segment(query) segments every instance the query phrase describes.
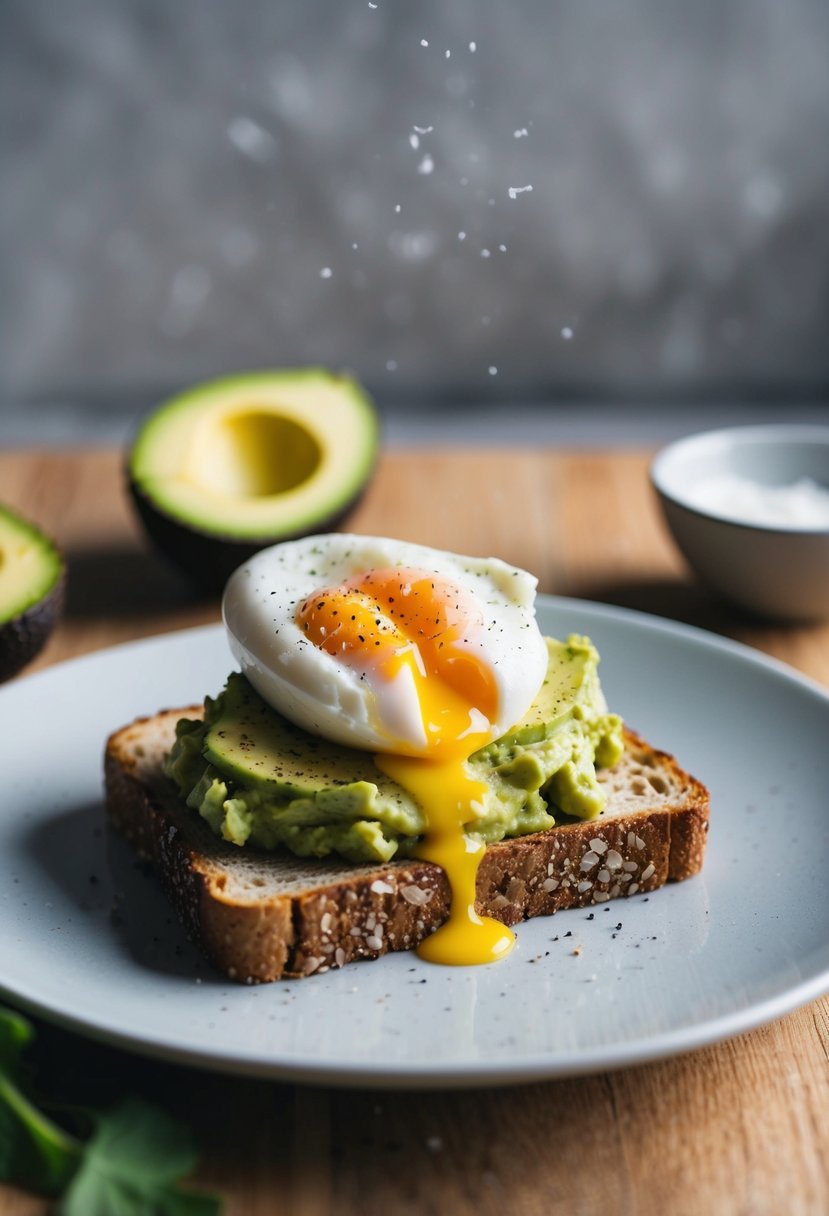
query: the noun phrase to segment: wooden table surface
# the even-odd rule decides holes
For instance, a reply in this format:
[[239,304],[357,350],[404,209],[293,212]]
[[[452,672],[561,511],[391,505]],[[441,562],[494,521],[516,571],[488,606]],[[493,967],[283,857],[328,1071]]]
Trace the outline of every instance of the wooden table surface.
[[[166,1106],[193,1126],[205,1150],[196,1182],[225,1196],[227,1216],[426,1213],[597,1216],[684,1214],[816,1216],[829,1208],[829,1002],[824,998],[753,1034],[683,1057],[616,1073],[510,1088],[454,1093],[377,1092],[306,1087],[226,1077],[145,1060],[42,1025],[39,1052],[62,1085],[90,1086],[103,1077],[111,1091],[139,1093]],[[829,685],[829,626],[786,628],[758,623],[717,603],[691,580],[661,526],[647,480],[647,452],[522,450],[389,451],[350,525],[355,531],[393,535],[457,551],[498,556],[536,572],[542,591],[633,607],[690,622],[749,643]],[[112,451],[53,452],[0,453],[0,499],[29,514],[62,543],[71,576],[65,620],[30,670],[125,640],[218,620],[218,602],[194,596],[178,576],[147,550],[124,493],[120,457]],[[44,1201],[0,1186],[0,1213],[31,1216],[49,1211]]]

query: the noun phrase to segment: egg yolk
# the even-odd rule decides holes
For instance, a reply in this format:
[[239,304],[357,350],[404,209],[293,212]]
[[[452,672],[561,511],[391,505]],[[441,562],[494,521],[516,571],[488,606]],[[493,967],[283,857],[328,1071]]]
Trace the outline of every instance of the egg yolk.
[[374,673],[391,682],[405,666],[409,671],[417,693],[424,734],[422,747],[402,742],[375,757],[379,769],[412,795],[422,808],[428,825],[417,855],[444,868],[452,894],[450,918],[417,949],[420,956],[434,962],[458,965],[493,961],[507,954],[514,942],[513,932],[492,918],[481,918],[475,910],[476,874],[486,846],[467,835],[466,826],[473,820],[487,788],[468,773],[467,758],[492,739],[498,714],[498,687],[490,665],[462,645],[467,632],[483,625],[477,605],[465,590],[431,573],[401,567],[371,571],[310,596],[299,606],[297,622],[310,642],[347,665]]

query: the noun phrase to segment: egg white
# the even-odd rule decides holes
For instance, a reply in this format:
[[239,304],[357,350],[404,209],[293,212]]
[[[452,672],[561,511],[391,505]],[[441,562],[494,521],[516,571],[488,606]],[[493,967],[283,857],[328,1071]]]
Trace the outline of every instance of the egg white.
[[259,552],[231,576],[223,596],[222,611],[231,651],[247,678],[267,703],[301,727],[333,742],[371,751],[391,752],[426,748],[425,732],[415,684],[405,666],[392,681],[369,664],[361,671],[310,643],[295,619],[298,608],[308,596],[373,569],[399,566],[429,571],[467,589],[479,608],[482,623],[465,638],[464,646],[482,657],[493,671],[499,691],[497,721],[490,723],[489,737],[496,738],[524,716],[546,675],[547,651],[533,612],[536,581],[530,574],[494,558],[472,558],[396,540],[344,534],[333,534],[290,541]]

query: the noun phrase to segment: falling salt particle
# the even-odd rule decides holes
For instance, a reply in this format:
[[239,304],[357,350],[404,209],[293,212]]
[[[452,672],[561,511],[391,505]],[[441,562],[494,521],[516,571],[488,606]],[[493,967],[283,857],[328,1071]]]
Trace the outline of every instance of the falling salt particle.
[[357,242],[353,242],[351,246],[353,250],[357,250],[358,248],[358,244]]
[[378,6],[377,3],[373,3],[372,0],[368,0],[368,7],[371,9],[377,9]]
[[451,58],[451,52],[448,48],[445,52],[445,57],[447,60]]
[[394,206],[394,209],[395,213],[400,213],[401,209],[401,205],[399,203]]
[[397,370],[398,363],[394,360],[390,359],[385,364],[387,370],[391,372]]
[[526,192],[530,192],[534,189],[532,185],[529,184],[522,187],[509,187],[508,192],[509,198],[513,200],[516,199],[519,194]]
[[480,252],[480,256],[483,258],[489,258],[491,255],[490,249],[484,248]]
[[572,328],[566,326],[561,329],[561,337],[566,341],[570,341],[573,337],[573,332]]
[[430,133],[434,130],[434,126],[420,127],[413,124],[413,130],[419,135],[425,135]]
[[415,133],[411,133],[409,136],[409,142],[411,147],[415,150],[419,148],[420,142],[419,136]]
[[504,244],[499,244],[498,248],[501,253],[502,251],[502,253],[507,251],[507,246]]
[[497,375],[498,371],[497,366],[490,366],[488,369],[488,373],[492,376]]
[[331,267],[323,267],[320,271],[320,277],[324,279],[330,279],[333,273]]
[[515,139],[519,139],[521,138],[528,137],[528,130],[525,126],[524,128],[516,129],[513,134]]
[[424,39],[421,39],[420,42],[421,47],[425,47],[424,48],[429,46],[428,40]]
[[253,160],[264,164],[275,156],[277,148],[276,141],[272,134],[248,116],[243,115],[235,117],[228,125],[227,132],[229,140],[239,152]]
[[464,231],[459,231],[458,234],[458,241],[462,241],[466,239],[466,232]]
[[477,49],[477,45],[475,41],[470,41],[469,46],[469,50],[471,53],[475,53]]
[[432,157],[427,154],[423,158],[418,166],[417,172],[422,175],[428,175],[432,173],[434,169],[434,161]]

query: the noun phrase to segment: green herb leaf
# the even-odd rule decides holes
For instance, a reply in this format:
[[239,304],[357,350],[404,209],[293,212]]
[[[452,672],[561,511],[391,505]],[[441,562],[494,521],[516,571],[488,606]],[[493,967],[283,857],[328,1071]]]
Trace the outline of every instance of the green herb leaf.
[[16,1075],[22,1052],[34,1037],[34,1028],[28,1020],[11,1009],[0,1007],[0,1069],[12,1076]]
[[163,1111],[141,1100],[127,1099],[106,1115],[75,1108],[75,1115],[84,1114],[96,1129],[88,1143],[76,1139],[42,1113],[27,1095],[22,1084],[24,1068],[23,1053],[34,1037],[34,1027],[25,1017],[0,1006],[0,1180],[12,1181],[40,1193],[64,1196],[58,1210],[61,1216],[219,1216],[223,1206],[218,1198],[178,1188],[178,1181],[194,1169],[199,1155],[191,1132]]
[[82,1151],[80,1143],[40,1112],[24,1093],[19,1084],[22,1051],[34,1037],[34,1028],[29,1021],[12,1010],[0,1008],[0,1179],[9,1180],[43,1193],[54,1194],[62,1190],[77,1169]]
[[190,1131],[164,1112],[140,1100],[128,1099],[108,1114],[98,1117],[96,1130],[87,1147],[83,1162],[71,1184],[59,1209],[60,1216],[214,1216],[221,1211],[220,1202],[212,1197],[178,1189],[175,1184],[195,1167],[199,1155]]

